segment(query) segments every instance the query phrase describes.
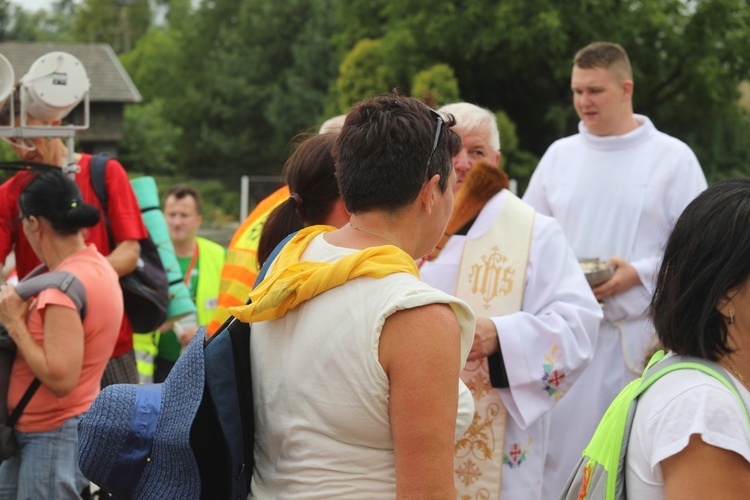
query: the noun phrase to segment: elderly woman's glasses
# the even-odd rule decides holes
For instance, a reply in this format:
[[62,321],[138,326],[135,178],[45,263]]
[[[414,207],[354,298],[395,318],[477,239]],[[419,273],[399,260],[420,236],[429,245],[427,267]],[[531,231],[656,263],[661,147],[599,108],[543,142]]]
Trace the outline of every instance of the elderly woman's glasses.
[[434,140],[430,154],[428,158],[427,165],[428,173],[429,171],[429,166],[437,147],[443,123],[443,119],[441,115],[434,110],[430,109],[431,113],[435,117],[437,122],[435,135]]

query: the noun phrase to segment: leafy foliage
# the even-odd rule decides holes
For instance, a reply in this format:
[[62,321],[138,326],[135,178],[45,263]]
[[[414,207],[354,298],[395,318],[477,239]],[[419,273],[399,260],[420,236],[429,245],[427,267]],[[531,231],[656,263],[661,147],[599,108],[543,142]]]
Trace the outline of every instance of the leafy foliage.
[[414,77],[414,81],[412,86],[411,95],[420,98],[430,95],[434,99],[436,107],[446,104],[460,101],[459,90],[458,83],[454,72],[451,67],[445,64],[437,64],[429,68],[419,72]]
[[[696,153],[710,181],[732,175],[750,175],[750,115],[738,105],[738,86],[750,76],[750,9],[748,0],[437,0],[428,3],[421,0],[205,0],[195,3],[185,0],[117,0],[58,0],[52,9],[32,12],[0,0],[0,35],[4,40],[100,42],[112,43],[144,98],[144,103],[128,107],[122,160],[142,171],[158,175],[180,172],[196,178],[213,178],[231,187],[242,174],[278,173],[289,151],[290,140],[299,132],[315,129],[324,119],[345,111],[359,99],[396,88],[403,94],[432,95],[439,104],[462,99],[496,111],[503,144],[503,167],[520,182],[521,191],[542,153],[556,139],[575,132],[578,119],[573,108],[569,84],[573,54],[595,39],[621,43],[630,55],[634,71],[636,112],[648,115],[658,128],[687,142]],[[152,14],[157,11],[165,14],[152,26]]]
[[168,122],[164,117],[164,99],[156,98],[148,102],[127,107],[125,111],[125,139],[121,146],[119,158],[123,164],[128,166],[128,169],[150,175],[157,174],[176,174],[180,171],[177,159],[177,152],[174,146],[182,134],[182,129]]
[[340,113],[346,113],[351,105],[364,98],[370,97],[390,90],[393,82],[390,78],[389,70],[385,63],[382,45],[379,40],[363,39],[357,43],[353,49],[348,53],[342,62],[337,83]]
[[[385,59],[396,74],[407,72],[408,68],[423,69],[437,63],[446,63],[455,71],[463,99],[494,110],[504,110],[516,125],[521,147],[539,157],[553,140],[575,132],[577,118],[572,107],[569,86],[572,57],[578,49],[597,39],[621,43],[630,54],[636,87],[634,104],[636,112],[647,114],[659,128],[690,143],[711,178],[729,174],[731,164],[749,174],[749,166],[738,163],[747,148],[742,137],[748,137],[747,120],[737,108],[738,84],[750,74],[750,29],[750,9],[745,0],[654,0],[647,2],[639,0],[502,0],[468,0],[424,3],[418,0],[383,0],[377,3],[382,19],[378,31],[373,24],[373,6],[361,1],[348,6],[341,21],[344,32],[338,39],[342,43],[361,33],[380,37]],[[387,43],[388,38],[402,40],[404,31],[409,33],[409,43]]]
[[75,5],[69,0],[60,0],[54,3],[49,10],[28,11],[18,6],[10,4],[8,0],[0,0],[0,41],[29,42],[75,42],[71,32],[75,13]]
[[137,40],[147,32],[151,24],[151,11],[149,0],[83,0],[74,22],[73,31],[77,41],[93,43],[109,43],[117,53],[130,51]]

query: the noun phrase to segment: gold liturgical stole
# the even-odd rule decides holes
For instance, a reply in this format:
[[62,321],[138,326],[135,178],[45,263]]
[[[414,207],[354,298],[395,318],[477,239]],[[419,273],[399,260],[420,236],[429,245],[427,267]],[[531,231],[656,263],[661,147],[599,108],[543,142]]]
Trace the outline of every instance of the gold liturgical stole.
[[[459,270],[456,296],[469,304],[478,317],[495,317],[510,314],[521,310],[527,264],[535,215],[535,210],[506,189],[504,206],[490,229],[483,235],[475,239],[466,238]],[[466,433],[457,440],[455,450],[455,482],[458,500],[499,499],[502,480],[503,458],[507,411],[502,402],[498,389],[491,387],[487,359],[468,362],[461,374],[461,378],[474,395],[475,411],[473,421]]]

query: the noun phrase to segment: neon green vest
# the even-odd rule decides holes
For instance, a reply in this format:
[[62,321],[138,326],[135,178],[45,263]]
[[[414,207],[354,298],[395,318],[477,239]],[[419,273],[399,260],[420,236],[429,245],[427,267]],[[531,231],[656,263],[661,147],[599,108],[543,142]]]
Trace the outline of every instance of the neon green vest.
[[576,469],[569,479],[559,498],[569,500],[626,500],[625,477],[626,451],[637,403],[638,397],[662,376],[679,369],[693,369],[701,371],[717,379],[736,396],[750,426],[750,415],[732,380],[718,363],[702,359],[684,356],[674,356],[664,360],[664,351],[658,351],[650,360],[641,377],[629,383],[615,399],[607,410],[599,424]]
[[[224,261],[226,251],[222,246],[204,238],[198,236],[196,240],[198,247],[198,260],[197,267],[199,271],[195,302],[196,303],[198,325],[205,325],[212,317],[216,308],[220,279],[220,274]],[[154,358],[158,355],[160,342],[166,341],[173,345],[175,352],[179,352],[180,348],[179,342],[172,331],[165,333],[164,338],[157,332],[134,335],[134,347],[139,377],[142,383],[149,383],[153,380],[154,366]]]

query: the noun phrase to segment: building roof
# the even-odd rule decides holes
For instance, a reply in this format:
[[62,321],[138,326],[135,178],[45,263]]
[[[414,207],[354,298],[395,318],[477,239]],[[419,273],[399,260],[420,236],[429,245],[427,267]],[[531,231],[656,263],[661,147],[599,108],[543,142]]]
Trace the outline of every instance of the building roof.
[[13,67],[16,80],[20,80],[36,60],[43,55],[53,51],[67,52],[80,60],[85,68],[91,85],[89,98],[91,102],[109,102],[136,103],[142,101],[142,96],[122,65],[109,44],[100,43],[90,44],[35,43],[10,42],[0,44],[0,53],[8,59]]

